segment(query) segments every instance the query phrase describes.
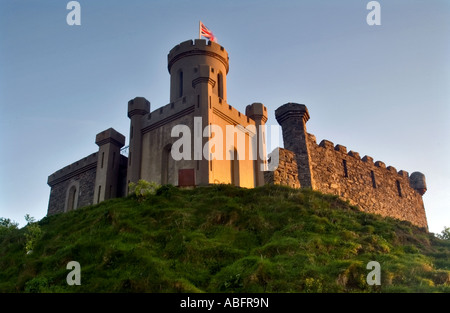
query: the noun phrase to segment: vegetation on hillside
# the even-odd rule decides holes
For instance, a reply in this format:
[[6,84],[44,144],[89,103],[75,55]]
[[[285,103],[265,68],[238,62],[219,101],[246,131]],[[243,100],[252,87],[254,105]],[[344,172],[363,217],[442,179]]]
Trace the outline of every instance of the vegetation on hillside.
[[[361,212],[336,197],[309,190],[300,190],[279,186],[266,186],[253,189],[244,189],[224,184],[187,190],[167,185],[157,188],[155,193],[138,193],[125,198],[115,199],[67,213],[46,217],[21,229],[4,218],[0,230],[0,292],[450,292],[450,241],[438,238],[408,223]],[[66,279],[69,272],[65,266],[71,261],[78,261],[81,267],[81,285],[68,286]],[[381,285],[368,286],[366,280],[369,271],[366,266],[369,261],[378,261],[381,267]],[[32,253],[28,254],[25,248],[32,225],[38,225],[39,233],[33,242]]]

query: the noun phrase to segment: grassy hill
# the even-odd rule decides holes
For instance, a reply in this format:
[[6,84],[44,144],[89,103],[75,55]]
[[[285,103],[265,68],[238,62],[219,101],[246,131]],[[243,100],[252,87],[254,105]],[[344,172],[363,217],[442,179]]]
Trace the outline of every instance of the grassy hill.
[[[140,199],[134,196],[108,201],[68,213],[47,217],[38,222],[43,233],[31,254],[25,254],[26,228],[11,231],[0,236],[0,292],[450,292],[450,241],[438,239],[408,223],[363,213],[335,197],[308,190],[296,190],[279,186],[266,186],[253,189],[243,189],[226,185],[217,185],[186,190],[164,185],[153,195]],[[69,261],[78,261],[81,266],[81,286],[68,286],[66,282],[67,271],[66,266]],[[365,282],[368,271],[365,266],[371,260],[381,264],[381,286],[370,286]]]

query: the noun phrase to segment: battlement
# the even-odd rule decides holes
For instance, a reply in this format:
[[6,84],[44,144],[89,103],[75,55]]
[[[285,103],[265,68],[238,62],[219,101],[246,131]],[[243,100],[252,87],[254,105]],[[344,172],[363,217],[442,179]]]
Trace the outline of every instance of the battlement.
[[168,70],[170,74],[171,70],[174,63],[183,58],[188,57],[201,55],[202,56],[207,56],[212,57],[217,59],[223,63],[226,69],[227,74],[229,70],[229,59],[227,51],[220,45],[214,42],[209,41],[202,39],[196,39],[195,41],[191,40],[185,41],[177,45],[171,49],[168,55]]
[[137,97],[127,102],[129,103],[128,104],[128,117],[130,118],[134,116],[135,115],[143,115],[148,114],[149,111],[150,113],[150,102],[146,99],[142,97]]
[[49,176],[47,182],[49,186],[53,186],[63,181],[71,178],[90,169],[96,168],[97,164],[97,153],[92,153],[92,154],[69,165],[55,172]]
[[[145,133],[168,122],[195,111],[197,98],[194,94],[190,96],[185,96],[177,100],[159,108],[146,115],[143,121],[144,125],[142,132]],[[245,126],[249,124],[255,125],[255,121],[253,119],[239,111],[224,100],[218,97],[218,100],[212,104],[213,113],[225,120],[231,125],[238,124]],[[265,106],[263,110],[267,111]]]
[[[338,156],[342,158],[350,157],[356,160],[360,160],[367,165],[367,168],[376,167],[383,170],[387,173],[398,175],[400,177],[409,178],[409,172],[402,170],[397,171],[395,167],[391,166],[386,166],[385,162],[379,161],[375,161],[371,156],[365,155],[362,159],[359,153],[352,150],[348,152],[346,147],[342,145],[338,144],[335,145],[334,143],[328,140],[324,139],[318,145],[314,135],[308,133],[308,140],[310,144],[314,145],[319,148],[322,148],[327,150],[332,151],[337,154],[341,154]],[[417,174],[416,179],[422,183],[417,184],[419,189],[426,189],[425,179],[424,175],[420,173],[422,176]]]
[[226,121],[231,125],[237,124],[238,125],[246,126],[250,124],[255,126],[255,121],[248,116],[244,114],[223,100],[219,99],[219,102],[215,105],[213,105],[213,113],[219,116]]
[[151,112],[146,115],[143,119],[143,125],[142,132],[145,133],[168,122],[172,121],[180,117],[190,113],[194,112],[196,106],[195,103],[197,103],[197,95],[187,95],[180,98],[175,101],[158,108]]
[[[397,169],[379,160],[375,161],[371,156],[366,155],[361,158],[359,153],[352,150],[347,151],[347,147],[324,139],[318,144],[314,135],[307,133],[307,151],[310,167],[313,189],[326,193],[336,194],[353,204],[357,205],[365,212],[374,213],[409,221],[421,227],[427,228],[427,223],[423,206],[422,196],[426,190],[425,175],[415,171],[410,177],[407,171]],[[301,170],[298,175],[301,176]]]
[[150,111],[150,102],[144,98],[142,97],[136,97],[128,102],[128,117],[130,118],[135,115],[144,115],[149,113]]
[[245,114],[256,122],[257,120],[261,120],[263,123],[267,122],[268,118],[267,108],[261,103],[252,103],[251,105],[247,105]]

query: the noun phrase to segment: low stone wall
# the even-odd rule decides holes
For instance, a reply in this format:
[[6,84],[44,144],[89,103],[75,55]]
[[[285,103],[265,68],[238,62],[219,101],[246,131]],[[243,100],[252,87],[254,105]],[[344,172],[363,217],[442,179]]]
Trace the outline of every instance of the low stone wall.
[[[295,155],[293,152],[282,148],[276,148],[273,152],[269,154],[268,159],[269,160],[268,164],[270,170],[272,166],[277,167],[272,170],[264,172],[264,179],[266,184],[274,184],[285,185],[294,188],[300,188],[300,183],[298,177],[297,163]],[[275,165],[278,163],[278,166]]]

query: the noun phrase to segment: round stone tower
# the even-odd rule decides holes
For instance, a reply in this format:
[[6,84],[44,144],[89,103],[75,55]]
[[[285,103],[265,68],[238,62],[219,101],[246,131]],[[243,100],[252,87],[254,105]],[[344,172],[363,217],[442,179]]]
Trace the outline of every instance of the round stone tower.
[[226,78],[229,68],[229,60],[227,51],[221,46],[216,43],[202,39],[199,39],[194,41],[190,40],[181,43],[173,48],[168,55],[168,70],[171,76],[170,89],[170,102],[175,102],[180,98],[197,94],[196,89],[196,85],[202,83],[209,83],[212,89],[211,91],[226,102]]

